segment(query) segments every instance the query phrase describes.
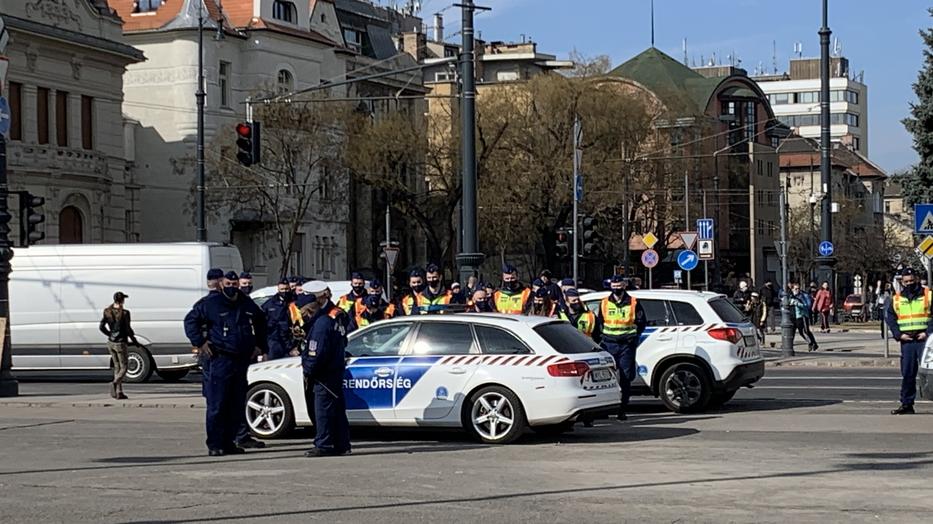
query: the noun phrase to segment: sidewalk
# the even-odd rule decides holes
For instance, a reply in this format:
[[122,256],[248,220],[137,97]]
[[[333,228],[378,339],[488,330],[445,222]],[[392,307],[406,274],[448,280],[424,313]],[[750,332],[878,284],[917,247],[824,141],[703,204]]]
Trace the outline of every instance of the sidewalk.
[[91,394],[89,395],[23,395],[15,397],[0,398],[0,407],[66,407],[83,408],[92,407],[125,408],[160,408],[175,409],[179,408],[194,409],[205,409],[205,400],[200,394],[178,395],[138,394],[127,400],[115,400],[105,394]]
[[811,367],[899,367],[900,348],[896,341],[888,340],[888,355],[885,359],[885,344],[876,325],[872,325],[872,329],[857,330],[845,328],[835,329],[829,334],[814,333],[820,350],[809,353],[807,346],[799,336],[795,336],[795,357],[782,357],[779,334],[768,335],[762,353],[766,360],[766,367],[790,367],[794,366]]

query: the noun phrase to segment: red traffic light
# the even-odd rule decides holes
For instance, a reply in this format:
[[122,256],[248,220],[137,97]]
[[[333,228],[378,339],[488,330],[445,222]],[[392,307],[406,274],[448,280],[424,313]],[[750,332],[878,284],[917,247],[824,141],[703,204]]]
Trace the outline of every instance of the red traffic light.
[[248,123],[238,123],[236,126],[236,131],[237,135],[243,138],[247,138],[247,139],[251,138],[252,132],[252,126]]
[[557,241],[560,242],[567,242],[569,239],[569,235],[565,232],[561,232],[557,233]]

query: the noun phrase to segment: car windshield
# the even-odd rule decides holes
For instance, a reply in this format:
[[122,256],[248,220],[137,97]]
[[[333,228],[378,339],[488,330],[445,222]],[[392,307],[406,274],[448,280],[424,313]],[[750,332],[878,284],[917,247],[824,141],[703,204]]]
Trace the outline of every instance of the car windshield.
[[748,321],[746,315],[739,310],[732,302],[723,297],[719,297],[708,301],[711,307],[723,322],[732,323],[744,323]]
[[558,352],[564,354],[573,354],[597,352],[602,350],[591,339],[581,333],[575,328],[567,322],[554,322],[535,327],[534,330],[543,338]]

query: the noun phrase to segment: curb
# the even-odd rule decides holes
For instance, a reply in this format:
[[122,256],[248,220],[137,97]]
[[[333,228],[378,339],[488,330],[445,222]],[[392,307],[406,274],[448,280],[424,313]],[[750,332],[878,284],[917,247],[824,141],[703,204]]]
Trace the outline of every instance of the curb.
[[180,408],[185,409],[203,409],[206,407],[198,403],[178,403],[168,404],[158,403],[154,404],[150,403],[123,403],[119,404],[111,403],[78,402],[32,401],[5,401],[0,403],[0,407],[27,407],[50,408],[149,408],[176,409]]
[[795,358],[768,360],[766,362],[766,367],[817,367],[840,368],[899,368],[899,358],[882,358],[856,359],[830,358]]

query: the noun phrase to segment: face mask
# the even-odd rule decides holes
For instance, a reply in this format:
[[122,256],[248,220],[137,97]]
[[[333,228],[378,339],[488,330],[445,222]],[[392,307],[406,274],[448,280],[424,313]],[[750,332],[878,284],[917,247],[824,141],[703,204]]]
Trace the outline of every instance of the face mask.
[[232,299],[236,298],[237,293],[238,289],[236,287],[232,286],[227,286],[229,287],[224,287],[222,291],[225,296],[230,299]]
[[582,312],[584,309],[583,305],[579,303],[575,304],[570,305],[572,311],[576,313]]
[[432,289],[436,289],[438,288],[440,284],[440,280],[428,280],[428,286],[432,288]]
[[364,293],[365,288],[364,284],[359,286],[352,286],[351,288],[353,292],[357,295],[363,295]]
[[241,286],[240,289],[243,293],[247,294],[247,295],[251,293],[253,289],[253,286],[249,285],[250,286]]
[[493,311],[491,306],[488,302],[484,300],[484,301],[477,303],[477,309],[484,312],[489,312]]
[[612,289],[612,292],[614,296],[618,297],[622,297],[625,292],[623,289]]
[[510,281],[504,283],[505,287],[510,290],[516,290],[518,287],[518,281]]
[[286,291],[284,292],[279,292],[278,295],[282,300],[286,302],[290,302],[295,300],[295,294],[291,291]]
[[920,287],[919,283],[915,282],[905,286],[905,289],[913,293],[913,292],[917,292],[920,288]]
[[425,288],[424,284],[418,284],[413,286],[412,285],[412,290],[417,293],[421,293]]

